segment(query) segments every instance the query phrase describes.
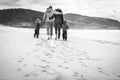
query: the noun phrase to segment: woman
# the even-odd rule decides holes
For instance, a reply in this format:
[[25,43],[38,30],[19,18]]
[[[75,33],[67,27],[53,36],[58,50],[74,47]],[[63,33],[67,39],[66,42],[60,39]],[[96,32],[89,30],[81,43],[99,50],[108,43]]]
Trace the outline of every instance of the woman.
[[49,8],[47,8],[45,14],[44,12],[43,20],[43,24],[44,22],[47,30],[48,40],[52,38],[53,32],[53,19],[48,19],[53,15],[53,11],[52,6],[49,6]]

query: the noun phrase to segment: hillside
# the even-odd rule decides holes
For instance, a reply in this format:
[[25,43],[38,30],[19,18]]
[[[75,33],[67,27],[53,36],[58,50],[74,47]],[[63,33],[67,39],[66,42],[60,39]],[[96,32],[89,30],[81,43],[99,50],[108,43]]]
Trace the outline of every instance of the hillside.
[[[22,27],[33,28],[34,26],[34,22],[36,18],[38,18],[42,19],[43,13],[43,12],[36,11],[27,9],[23,9],[19,8],[20,9],[6,9],[0,10],[0,24],[13,26],[16,27]],[[119,22],[115,20],[104,18],[94,17],[90,17],[77,14],[69,13],[70,14],[65,14],[64,17],[66,21],[67,19],[70,28],[79,29],[120,29],[120,22]]]
[[71,28],[88,29],[120,29],[120,22],[119,22],[116,20],[106,18],[92,17],[84,16],[76,14],[68,13],[70,14],[65,14],[64,17],[67,21],[68,19],[68,22]]
[[18,27],[33,27],[33,24],[36,18],[38,18],[42,19],[43,13],[44,12],[33,11],[35,10],[24,9],[18,8],[20,9],[8,9],[0,10],[0,24],[8,25]]

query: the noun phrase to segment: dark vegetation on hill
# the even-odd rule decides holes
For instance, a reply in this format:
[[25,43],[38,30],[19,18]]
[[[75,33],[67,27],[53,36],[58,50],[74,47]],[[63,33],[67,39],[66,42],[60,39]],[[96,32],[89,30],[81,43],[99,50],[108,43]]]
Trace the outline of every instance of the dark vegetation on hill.
[[[36,18],[40,18],[42,21],[43,13],[43,12],[36,11],[28,9],[25,9],[20,8],[16,9],[6,9],[0,10],[0,24],[12,26],[17,27],[32,28],[34,27],[34,23],[36,19]],[[106,18],[92,17],[85,16],[77,14],[69,13],[64,15],[64,19],[68,21],[68,24],[70,28],[79,29],[120,29],[120,22],[116,20]],[[43,25],[42,27],[44,27]]]
[[120,29],[120,22],[116,20],[106,18],[94,17],[83,16],[81,15],[69,13],[70,14],[65,14],[64,16],[67,21],[68,19],[68,23],[74,28],[85,29]]
[[30,27],[30,28],[34,26],[34,21],[37,19],[35,18],[39,18],[42,19],[43,13],[44,12],[33,11],[35,10],[24,9],[18,8],[20,9],[8,9],[0,10],[0,24],[13,26],[18,27]]

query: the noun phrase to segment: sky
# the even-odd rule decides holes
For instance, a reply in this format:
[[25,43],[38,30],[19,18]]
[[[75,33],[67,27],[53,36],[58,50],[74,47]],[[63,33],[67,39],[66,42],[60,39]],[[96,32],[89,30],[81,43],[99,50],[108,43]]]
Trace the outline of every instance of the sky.
[[120,0],[0,0],[0,7],[1,9],[12,8],[25,8],[39,11],[43,11],[44,12],[48,6],[52,5],[54,10],[56,8],[60,8],[62,9],[64,14],[67,13],[75,13],[83,15],[91,16],[104,17],[111,18],[115,19],[120,20],[120,15],[119,17],[120,11]]

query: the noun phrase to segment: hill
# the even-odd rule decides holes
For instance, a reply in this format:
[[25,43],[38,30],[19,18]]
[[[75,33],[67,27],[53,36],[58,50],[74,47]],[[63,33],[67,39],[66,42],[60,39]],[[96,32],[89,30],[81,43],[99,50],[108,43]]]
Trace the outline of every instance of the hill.
[[120,22],[116,20],[105,18],[95,17],[81,16],[83,15],[68,13],[70,14],[65,14],[64,17],[68,22],[71,28],[87,29],[120,29]]
[[[20,8],[16,9],[6,9],[0,10],[0,24],[13,26],[16,27],[22,27],[33,28],[34,26],[34,22],[36,18],[38,18],[42,19],[43,13],[43,12],[36,11],[28,9],[25,9]],[[92,17],[85,16],[77,14],[70,13],[68,14],[64,14],[65,21],[66,19],[68,22],[68,24],[70,28],[79,29],[120,29],[120,22],[116,20],[106,18]]]
[[33,11],[35,10],[24,9],[18,8],[20,9],[6,9],[0,10],[0,24],[8,25],[18,27],[31,27],[29,28],[33,27],[33,24],[36,18],[38,18],[42,19],[43,13],[44,12]]

